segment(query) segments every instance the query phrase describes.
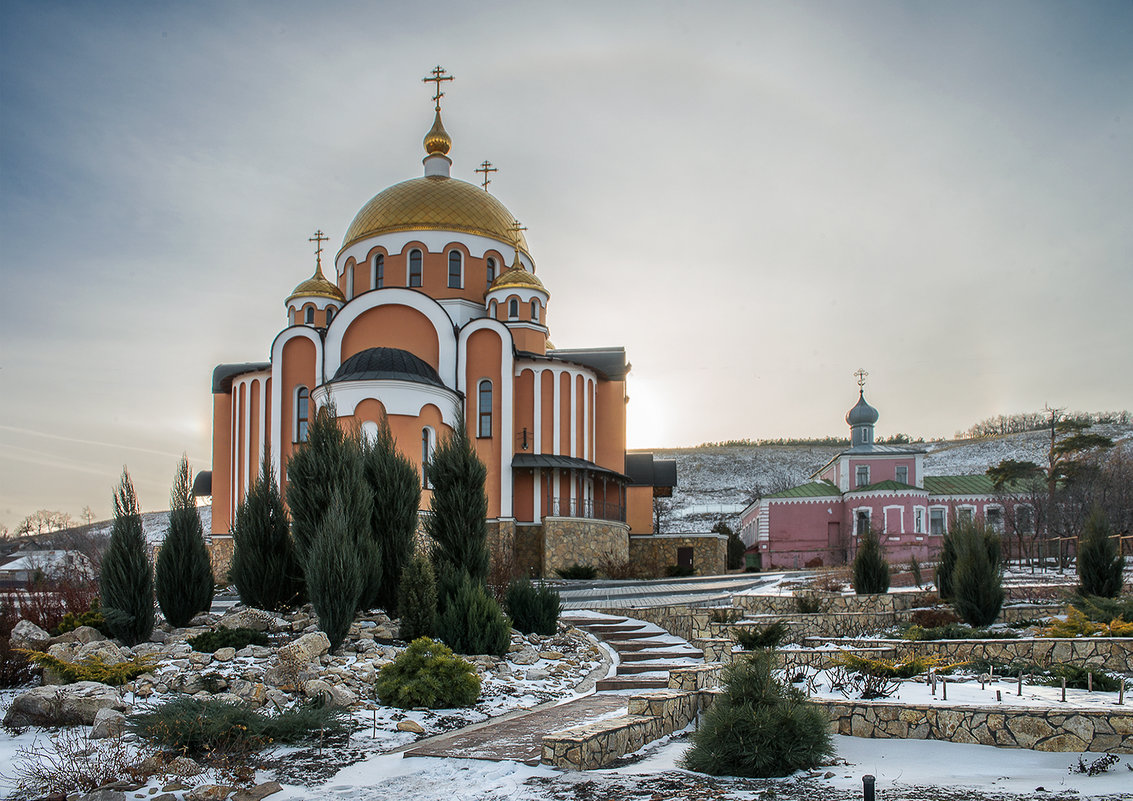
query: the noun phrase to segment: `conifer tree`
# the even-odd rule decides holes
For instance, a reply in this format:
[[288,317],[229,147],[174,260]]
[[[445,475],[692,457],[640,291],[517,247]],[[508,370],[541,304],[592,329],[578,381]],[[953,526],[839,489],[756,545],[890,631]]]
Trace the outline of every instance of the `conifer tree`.
[[182,455],[171,492],[169,526],[156,561],[155,586],[157,601],[167,621],[174,627],[186,627],[196,614],[208,611],[212,603],[215,582],[201,521],[193,494],[187,457]]
[[429,516],[426,521],[426,530],[433,540],[433,557],[438,585],[438,607],[443,612],[449,599],[461,585],[464,575],[483,586],[488,575],[490,560],[486,530],[487,498],[484,489],[487,471],[474,449],[461,413],[452,432],[440,442],[428,464],[428,473],[433,489]]
[[435,633],[437,600],[436,585],[432,564],[426,556],[418,553],[412,556],[403,571],[399,586],[398,608],[400,615],[400,638],[409,642],[421,637],[433,637]]
[[370,599],[370,605],[382,606],[392,618],[398,616],[399,589],[403,573],[414,553],[420,503],[421,487],[420,477],[408,458],[398,450],[387,419],[383,417],[379,424],[377,435],[373,440],[362,442],[364,474],[372,496],[370,531],[371,538],[377,543],[381,552],[381,579],[375,598]]
[[937,593],[941,600],[951,601],[953,595],[953,576],[957,556],[956,547],[956,525],[952,525],[944,536],[935,575],[935,582],[937,586]]
[[1079,593],[1085,596],[1090,595],[1114,598],[1121,593],[1123,582],[1124,556],[1118,553],[1117,547],[1112,538],[1109,523],[1105,516],[1099,509],[1095,508],[1090,514],[1086,522],[1085,529],[1080,539],[1077,558],[1077,570],[1080,582]]
[[326,633],[332,650],[337,649],[344,639],[354,618],[365,583],[362,566],[354,549],[354,536],[351,532],[341,494],[336,491],[315,535],[309,553],[306,573],[308,593],[317,616],[320,629]]
[[242,602],[256,608],[278,611],[289,610],[303,601],[303,575],[289,530],[289,521],[280,494],[270,454],[265,453],[258,476],[237,508],[232,530],[234,549],[229,575],[230,580],[236,587]]
[[101,611],[112,634],[127,645],[131,646],[149,638],[154,627],[154,606],[153,573],[136,496],[128,471],[124,467],[121,481],[114,494],[114,520],[109,545],[101,563],[100,584]]
[[994,622],[998,615],[1004,599],[1002,583],[1001,547],[998,534],[979,525],[963,522],[957,527],[955,568],[952,577],[952,604],[956,612],[965,622],[974,627],[984,627]]
[[437,618],[437,635],[454,651],[465,654],[490,654],[502,657],[510,645],[510,625],[496,601],[489,595],[485,585],[462,572],[460,582]]
[[852,583],[857,594],[887,593],[890,585],[890,575],[889,566],[883,555],[877,533],[869,529],[860,539],[857,553],[854,557]]

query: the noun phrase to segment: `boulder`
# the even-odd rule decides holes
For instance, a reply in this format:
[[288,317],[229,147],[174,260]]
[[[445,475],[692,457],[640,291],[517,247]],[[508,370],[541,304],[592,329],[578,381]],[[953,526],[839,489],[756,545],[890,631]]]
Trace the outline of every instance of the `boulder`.
[[277,653],[280,664],[298,668],[309,664],[330,651],[330,644],[326,634],[320,631],[303,635],[294,641],[280,648]]
[[226,799],[236,791],[235,787],[227,785],[205,784],[196,787],[189,791],[185,796],[186,801],[222,801]]
[[539,653],[534,648],[528,647],[524,647],[519,651],[509,656],[509,661],[518,665],[530,665],[539,661]]
[[125,717],[123,713],[110,708],[103,708],[96,711],[90,734],[90,739],[105,739],[121,735],[125,726]]
[[270,795],[280,792],[282,788],[278,782],[272,781],[262,783],[251,788],[241,789],[233,796],[232,801],[258,801]]
[[83,644],[87,644],[93,642],[107,640],[107,637],[100,631],[93,627],[84,625],[74,629],[71,633],[76,641]]
[[126,794],[122,790],[106,788],[101,788],[76,797],[81,801],[126,801]]
[[108,640],[95,641],[82,645],[75,654],[75,661],[80,661],[92,659],[97,659],[107,664],[113,665],[127,661],[129,656],[123,656],[123,649]]
[[232,647],[223,647],[213,652],[213,658],[218,662],[224,663],[230,661],[235,658],[236,650]]
[[357,695],[345,687],[332,684],[322,679],[315,679],[303,682],[302,693],[309,698],[322,697],[331,707],[348,708],[357,703]]
[[237,611],[231,611],[220,618],[217,625],[229,629],[244,628],[262,632],[268,630],[275,618],[273,614],[264,610],[248,607]]
[[397,727],[399,731],[409,732],[417,734],[425,734],[425,729],[420,724],[415,721],[406,719],[398,722]]
[[11,647],[32,650],[43,650],[51,639],[51,635],[39,626],[25,619],[21,619],[13,628],[9,638]]
[[97,682],[83,681],[63,686],[43,686],[31,689],[16,697],[4,718],[3,725],[9,727],[77,725],[93,725],[98,710],[107,708],[122,712],[127,711],[117,689]]
[[535,681],[547,679],[549,675],[548,671],[540,669],[531,669],[526,672],[526,681]]

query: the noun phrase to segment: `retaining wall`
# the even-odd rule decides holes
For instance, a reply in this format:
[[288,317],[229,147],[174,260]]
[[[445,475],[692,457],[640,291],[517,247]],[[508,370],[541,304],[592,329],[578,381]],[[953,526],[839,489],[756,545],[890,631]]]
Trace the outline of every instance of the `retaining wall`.
[[893,648],[902,653],[939,657],[951,661],[968,661],[985,660],[1001,662],[1023,661],[1045,666],[1060,663],[1069,663],[1086,667],[1097,667],[1120,673],[1133,673],[1133,638],[1089,638],[1036,638],[993,640],[955,640],[915,641],[878,639],[872,640],[858,640],[813,638],[811,639],[857,650],[863,647]]

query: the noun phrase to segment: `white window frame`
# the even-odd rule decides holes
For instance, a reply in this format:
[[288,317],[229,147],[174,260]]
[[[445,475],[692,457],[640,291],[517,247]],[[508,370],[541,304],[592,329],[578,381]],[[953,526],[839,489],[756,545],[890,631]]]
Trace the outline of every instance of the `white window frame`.
[[[885,533],[905,533],[904,522],[904,505],[888,505],[883,507],[883,520]],[[899,526],[899,531],[892,531],[890,525],[889,516],[891,511],[896,511],[900,525]]]
[[[477,420],[476,429],[478,438],[491,438],[494,426],[494,416],[493,412],[495,387],[491,379],[484,378],[477,382]],[[485,411],[483,404],[483,393],[485,384],[487,385],[488,397],[488,407]],[[485,421],[487,425],[487,434],[485,430]]]
[[[406,264],[406,287],[411,289],[416,288],[423,288],[424,280],[424,252],[419,248],[416,247],[411,249],[407,255]],[[412,282],[413,277],[412,270],[413,259],[414,253],[419,254],[420,261],[419,282],[415,287]]]
[[[307,441],[309,428],[313,420],[312,411],[314,407],[314,402],[309,389],[306,385],[297,385],[293,391],[292,443],[302,443]],[[306,417],[301,420],[300,416],[300,394],[302,390],[307,390],[307,408]],[[306,422],[307,429],[301,433],[300,428],[300,422]]]
[[[859,489],[870,484],[870,466],[867,464],[857,464],[855,467],[855,489]],[[864,471],[865,476],[865,480],[863,483],[860,479],[861,472]]]
[[345,296],[348,301],[354,297],[354,284],[355,268],[353,264],[346,266],[346,281],[345,279],[346,289]]
[[867,531],[872,530],[872,507],[857,507],[852,510],[853,513],[852,524],[853,533],[855,537],[861,537],[858,524],[860,514],[864,513],[866,518],[866,527]]
[[948,507],[941,505],[935,505],[928,508],[929,514],[929,533],[932,534],[932,513],[940,510],[942,519],[942,526],[940,534],[934,536],[942,536],[948,532],[948,527],[949,523],[948,518]]
[[[899,483],[909,485],[908,475],[909,469],[907,465],[895,465],[895,480]],[[900,478],[900,471],[904,471],[904,478]]]
[[[1002,534],[1005,530],[1006,516],[1004,507],[1000,504],[993,503],[984,505],[984,522],[988,529]],[[999,515],[999,522],[998,526],[993,527],[987,513],[992,511],[998,511]]]
[[913,507],[914,531],[915,534],[922,534],[926,533],[925,518],[926,520],[926,508],[922,506]]
[[958,523],[963,523],[965,513],[970,514],[970,522],[975,523],[977,509],[976,505],[966,504],[964,505],[957,505],[956,510],[956,518]]
[[378,252],[371,260],[371,276],[370,285],[371,289],[383,288],[384,282],[384,254]]

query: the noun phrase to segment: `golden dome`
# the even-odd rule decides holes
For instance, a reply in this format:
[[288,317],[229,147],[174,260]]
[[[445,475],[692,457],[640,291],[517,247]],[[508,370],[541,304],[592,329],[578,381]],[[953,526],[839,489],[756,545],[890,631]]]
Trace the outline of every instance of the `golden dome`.
[[423,142],[427,154],[432,155],[436,154],[447,155],[451,148],[452,142],[451,138],[442,124],[439,109],[435,113],[435,119],[432,127],[426,135]]
[[548,292],[538,277],[524,269],[512,267],[502,273],[494,279],[488,290],[489,293],[503,288],[535,288],[550,296]]
[[[390,187],[372,198],[358,213],[348,228],[343,241],[343,249],[365,238],[391,232],[421,230],[442,230],[475,234],[511,244],[515,239],[511,228],[515,218],[493,195],[478,186],[445,176],[427,176],[406,181]],[[520,234],[520,247],[526,254],[528,245]]]
[[292,300],[299,297],[325,297],[345,303],[345,297],[341,290],[333,283],[326,279],[318,266],[315,274],[298,285],[287,299],[288,304]]

